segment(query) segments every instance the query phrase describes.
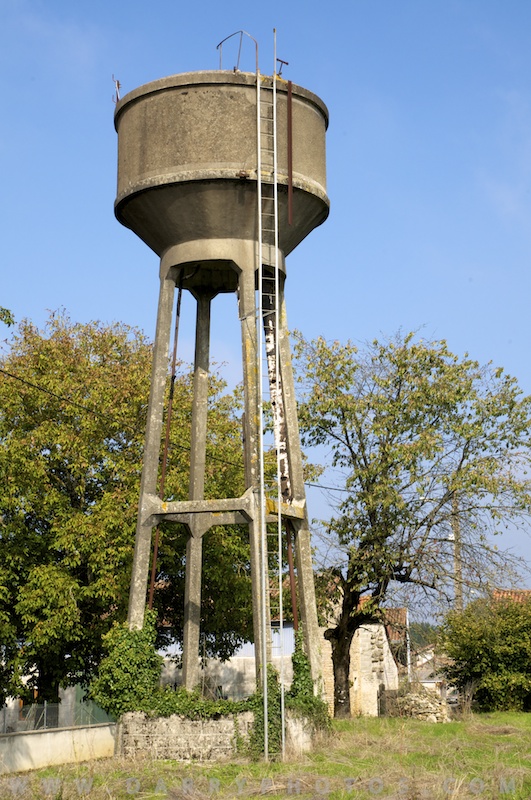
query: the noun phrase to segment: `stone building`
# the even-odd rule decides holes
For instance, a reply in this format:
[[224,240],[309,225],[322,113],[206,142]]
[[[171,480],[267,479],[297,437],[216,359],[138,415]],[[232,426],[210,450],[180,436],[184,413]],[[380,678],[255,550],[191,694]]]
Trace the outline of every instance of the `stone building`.
[[[380,698],[382,690],[397,690],[399,682],[399,670],[390,647],[386,625],[377,622],[362,625],[355,633],[351,647],[351,662],[350,666],[351,686],[350,693],[351,715],[378,716],[380,712]],[[323,636],[322,652],[324,695],[332,714],[333,710],[334,689],[331,645]]]

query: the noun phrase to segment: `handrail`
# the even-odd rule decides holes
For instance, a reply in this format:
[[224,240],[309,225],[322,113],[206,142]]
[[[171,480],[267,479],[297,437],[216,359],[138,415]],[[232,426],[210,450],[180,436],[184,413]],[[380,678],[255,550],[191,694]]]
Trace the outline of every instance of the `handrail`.
[[239,30],[224,38],[216,47],[220,52],[220,71],[222,68],[222,46],[226,41],[239,34],[240,36],[240,40],[238,52],[238,58],[236,66],[234,68],[234,72],[239,71],[239,67],[242,47],[243,36],[245,35],[251,39],[255,44],[256,69],[257,73],[259,69],[258,48],[258,43],[256,39],[244,30]]

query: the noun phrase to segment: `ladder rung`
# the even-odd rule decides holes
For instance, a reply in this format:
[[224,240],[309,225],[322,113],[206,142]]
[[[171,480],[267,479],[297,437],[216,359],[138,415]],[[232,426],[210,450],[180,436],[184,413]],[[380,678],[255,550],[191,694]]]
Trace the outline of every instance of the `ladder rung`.
[[[259,143],[258,156],[260,160],[260,167],[258,175],[261,193],[261,204],[259,209],[261,226],[260,228],[261,238],[259,242],[258,252],[262,263],[270,263],[278,237],[278,209],[276,205],[276,191],[275,187],[276,173],[276,151],[275,110],[275,93],[262,94],[260,90],[258,97],[259,108],[258,112],[259,122],[258,129]],[[265,324],[272,325],[271,319],[277,312],[277,296],[275,278],[262,276],[262,280],[260,289],[265,308],[263,314],[265,320],[270,320]]]

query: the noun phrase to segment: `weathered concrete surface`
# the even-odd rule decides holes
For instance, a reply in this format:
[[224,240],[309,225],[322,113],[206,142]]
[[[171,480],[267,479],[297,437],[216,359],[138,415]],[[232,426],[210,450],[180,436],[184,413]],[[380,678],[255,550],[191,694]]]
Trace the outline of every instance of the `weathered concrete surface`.
[[33,770],[55,765],[71,763],[79,763],[100,758],[113,757],[115,750],[115,724],[107,723],[88,727],[78,727],[8,734],[0,736],[0,774],[8,774]]
[[[142,86],[129,93],[116,105],[115,122],[119,142],[117,195],[115,210],[118,219],[133,230],[160,256],[172,245],[199,239],[257,239],[256,191],[257,143],[256,78],[254,74],[225,71],[202,71],[170,76]],[[314,228],[327,218],[329,207],[326,188],[325,134],[328,120],[327,108],[317,96],[293,84],[293,225],[287,225],[287,84],[280,80],[277,85],[278,154],[280,229],[280,248],[286,256]],[[268,91],[272,79],[262,77],[262,86]]]

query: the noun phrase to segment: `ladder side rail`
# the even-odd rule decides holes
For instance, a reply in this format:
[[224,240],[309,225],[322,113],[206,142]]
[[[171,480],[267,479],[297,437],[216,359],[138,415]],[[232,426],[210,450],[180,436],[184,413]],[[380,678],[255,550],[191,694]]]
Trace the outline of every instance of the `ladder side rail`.
[[[277,114],[276,33],[275,29],[274,38],[273,100],[273,158],[274,236],[274,307],[275,383],[277,400],[282,399],[282,413],[283,411],[283,395],[281,381],[279,354],[279,310],[278,306],[279,290],[279,225],[278,202],[278,139]],[[279,614],[280,660],[281,725],[281,738],[282,758],[285,759],[286,749],[284,671],[284,625],[283,602],[283,581],[282,560],[283,548],[281,503],[282,499],[282,480],[280,442],[282,438],[282,427],[278,425],[278,439],[276,447],[277,457],[277,503],[278,509],[277,526]],[[286,473],[289,483],[289,464]]]
[[258,238],[257,258],[258,280],[258,313],[255,323],[258,328],[258,379],[260,383],[258,416],[259,422],[259,498],[260,544],[261,553],[260,564],[260,592],[261,604],[260,612],[262,632],[261,674],[263,694],[264,718],[264,757],[267,762],[269,755],[268,716],[267,649],[268,632],[267,627],[268,622],[267,607],[267,583],[268,579],[265,498],[264,453],[263,428],[263,359],[264,337],[262,329],[263,310],[262,293],[263,271],[262,258],[263,244],[262,203],[262,148],[261,115],[261,79],[260,72],[257,65],[256,75],[257,95],[257,216]]

